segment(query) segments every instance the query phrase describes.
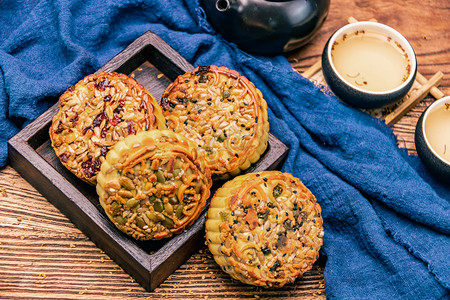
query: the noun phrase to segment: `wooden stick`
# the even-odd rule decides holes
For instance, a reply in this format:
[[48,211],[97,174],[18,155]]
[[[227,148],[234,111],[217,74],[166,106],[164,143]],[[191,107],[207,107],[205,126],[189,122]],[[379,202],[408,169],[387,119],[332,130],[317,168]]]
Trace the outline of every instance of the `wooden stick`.
[[321,70],[321,61],[320,59],[315,63],[308,69],[304,72],[302,74],[305,78],[309,78],[316,73]]
[[406,100],[393,111],[385,117],[386,124],[391,124],[396,122],[404,115],[413,107],[425,97],[433,87],[439,85],[443,77],[443,73],[439,71],[429,80],[418,89],[411,94],[407,100]]
[[[353,17],[349,17],[347,20],[348,23],[354,23],[359,21],[357,19]],[[372,17],[369,21],[373,22],[377,22],[377,20],[373,18]]]
[[[433,86],[430,91],[430,93],[435,99],[439,99],[443,97],[444,97],[444,93],[437,88],[437,86]],[[417,71],[416,77],[416,81],[423,85],[427,83],[427,79],[421,74],[418,72]]]

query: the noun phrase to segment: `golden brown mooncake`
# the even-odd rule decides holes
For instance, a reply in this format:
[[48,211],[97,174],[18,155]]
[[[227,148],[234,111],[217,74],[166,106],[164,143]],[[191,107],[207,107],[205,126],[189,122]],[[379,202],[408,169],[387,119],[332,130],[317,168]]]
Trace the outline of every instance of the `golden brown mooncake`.
[[138,82],[124,74],[101,72],[103,73],[89,75],[63,93],[59,100],[59,111],[53,118],[49,133],[54,150],[63,165],[79,178],[92,184],[96,184],[96,176],[107,152],[116,142],[131,134],[144,130],[149,130],[154,128],[165,129],[165,121],[160,107],[153,96]]
[[225,179],[237,175],[259,159],[267,147],[269,127],[266,102],[261,93],[249,80],[235,71],[227,68],[212,65],[198,67],[191,71],[179,76],[176,80],[167,87],[162,97],[161,104],[168,128],[189,138],[197,144],[205,155],[207,164],[215,178]]
[[236,177],[219,188],[212,199],[207,215],[206,228],[206,237],[208,246],[216,261],[222,269],[236,279],[248,284],[266,287],[280,287],[288,283],[292,283],[305,272],[310,269],[318,257],[319,250],[323,241],[323,230],[322,226],[321,209],[314,196],[303,184],[300,180],[287,173],[276,171],[265,171],[258,173],[250,173]]
[[181,135],[168,130],[139,131],[136,135],[130,135],[120,141],[109,151],[97,177],[97,191],[100,202],[111,221],[122,231],[138,240],[155,240],[165,238],[180,233],[198,218],[210,194],[210,189],[212,184],[210,171],[206,166],[204,159],[198,152],[198,147],[191,141]]

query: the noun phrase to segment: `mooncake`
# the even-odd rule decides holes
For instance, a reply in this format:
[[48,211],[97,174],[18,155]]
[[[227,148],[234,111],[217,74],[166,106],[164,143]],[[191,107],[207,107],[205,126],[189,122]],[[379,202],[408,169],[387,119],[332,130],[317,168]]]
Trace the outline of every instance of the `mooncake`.
[[138,240],[156,240],[169,237],[182,232],[186,228],[193,224],[199,216],[209,197],[212,183],[210,170],[206,166],[204,158],[199,154],[198,147],[192,142],[181,135],[168,130],[139,131],[136,135],[129,135],[114,146],[107,154],[97,178],[97,191],[100,202],[110,220],[122,231]]
[[292,283],[310,269],[318,257],[324,234],[321,215],[321,208],[313,194],[305,187],[301,181],[290,174],[277,171],[265,171],[258,173],[251,173],[238,176],[227,182],[216,192],[211,201],[207,215],[206,228],[206,238],[209,249],[213,255],[215,260],[225,272],[244,283],[264,287],[280,287],[288,283]]
[[266,102],[261,93],[246,77],[242,76],[236,71],[227,68],[212,66],[201,66],[180,76],[168,86],[162,96],[161,105],[169,129],[182,134],[194,141],[205,155],[207,165],[211,170],[214,178],[227,179],[238,174],[260,158],[267,146],[269,127]]
[[49,133],[54,150],[63,165],[79,178],[92,184],[96,184],[96,176],[107,153],[116,142],[131,134],[144,130],[149,130],[154,128],[165,129],[165,121],[160,107],[153,96],[138,82],[124,74],[101,72],[103,73],[89,75],[63,93],[59,100],[59,110],[53,118]]

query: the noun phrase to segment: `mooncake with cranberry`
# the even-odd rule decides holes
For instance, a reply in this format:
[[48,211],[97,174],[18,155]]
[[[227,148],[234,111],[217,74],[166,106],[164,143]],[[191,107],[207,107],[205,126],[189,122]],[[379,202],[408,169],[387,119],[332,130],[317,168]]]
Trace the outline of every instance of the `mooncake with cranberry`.
[[238,176],[218,189],[211,201],[207,215],[206,228],[206,238],[208,246],[216,261],[224,271],[236,279],[248,284],[265,287],[280,287],[288,283],[292,283],[310,269],[318,257],[324,234],[322,225],[321,208],[311,191],[305,187],[301,181],[290,174],[277,171],[264,171],[259,173],[251,173]]
[[212,66],[201,66],[180,76],[167,87],[162,97],[161,104],[168,128],[189,138],[197,144],[205,155],[207,164],[215,178],[225,179],[237,175],[259,159],[267,147],[269,127],[266,102],[261,93],[246,77],[242,76],[236,71],[227,68]]
[[144,130],[149,130],[154,128],[165,129],[165,122],[161,108],[153,96],[138,82],[124,74],[101,72],[103,73],[89,75],[63,93],[59,100],[59,110],[53,118],[49,133],[54,150],[63,165],[79,178],[92,184],[96,184],[96,176],[107,153],[116,142],[131,134]]
[[199,216],[209,197],[212,183],[210,170],[206,166],[205,161],[195,144],[181,135],[168,130],[139,131],[136,135],[130,135],[117,143],[108,153],[97,178],[97,191],[100,202],[110,220],[122,231],[138,240],[157,240],[170,237],[181,232],[194,223]]

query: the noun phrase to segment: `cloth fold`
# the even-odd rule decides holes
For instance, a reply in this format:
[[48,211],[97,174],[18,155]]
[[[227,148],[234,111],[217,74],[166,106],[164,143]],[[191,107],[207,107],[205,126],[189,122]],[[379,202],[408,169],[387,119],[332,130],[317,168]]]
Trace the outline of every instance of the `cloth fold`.
[[0,162],[0,166],[7,164],[6,141],[51,106],[66,88],[97,69],[147,30],[152,30],[195,66],[212,64],[223,65],[236,70],[247,77],[261,90],[268,104],[271,131],[291,149],[282,169],[301,179],[315,195],[322,206],[325,232],[322,254],[327,257],[325,276],[327,297],[331,299],[438,299],[450,296],[450,187],[430,176],[417,157],[408,156],[404,150],[398,148],[394,134],[384,123],[342,103],[334,96],[324,92],[294,71],[284,57],[253,56],[240,50],[216,33],[209,24],[198,1],[178,0],[119,0],[109,1],[29,0],[29,1],[0,1]]

